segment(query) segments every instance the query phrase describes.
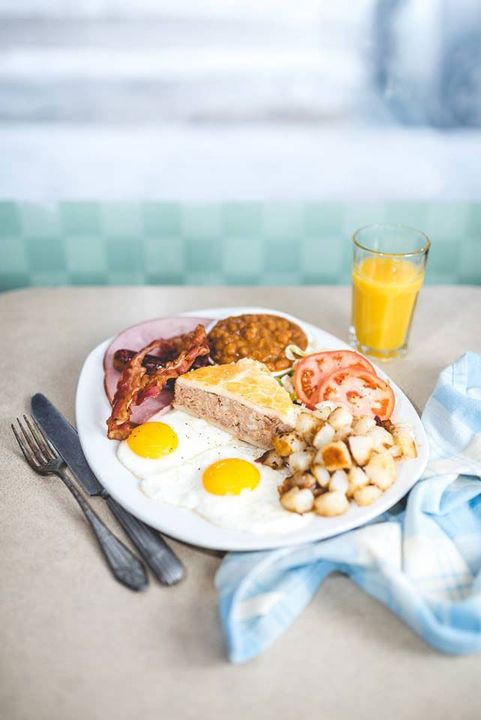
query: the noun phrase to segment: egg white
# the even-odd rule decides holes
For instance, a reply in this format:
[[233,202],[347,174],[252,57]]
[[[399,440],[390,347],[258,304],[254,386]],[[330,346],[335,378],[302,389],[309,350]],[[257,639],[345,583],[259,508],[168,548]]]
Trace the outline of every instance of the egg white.
[[194,511],[215,525],[231,529],[247,531],[259,534],[284,533],[292,532],[301,528],[312,519],[311,515],[300,515],[286,511],[280,504],[277,487],[287,475],[287,471],[278,471],[260,464],[255,464],[260,474],[260,484],[253,490],[244,489],[239,495],[217,495],[207,492],[202,483],[202,474],[207,467],[218,460],[228,458],[242,459],[254,463],[260,453],[259,449],[231,438],[230,444],[203,452],[179,467],[171,468],[165,472],[152,474],[141,482],[141,488],[144,493],[156,501],[173,505]]
[[164,414],[160,413],[152,417],[149,422],[158,421],[170,426],[176,434],[178,439],[178,446],[174,451],[158,459],[154,459],[142,457],[133,452],[126,441],[120,442],[117,451],[117,456],[121,463],[131,471],[136,477],[143,479],[155,473],[159,473],[178,466],[182,466],[190,460],[206,450],[230,443],[233,439],[230,434],[214,426],[202,419],[194,417],[182,411],[176,409]]

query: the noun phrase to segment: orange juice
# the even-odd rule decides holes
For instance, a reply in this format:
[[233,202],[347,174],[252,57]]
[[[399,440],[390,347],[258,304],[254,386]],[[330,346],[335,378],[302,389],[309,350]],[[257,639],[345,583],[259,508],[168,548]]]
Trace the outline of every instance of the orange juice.
[[358,342],[370,350],[384,355],[403,347],[406,342],[418,294],[424,280],[424,268],[399,257],[378,256],[364,258],[354,265],[352,277],[353,286],[352,307],[352,319]]

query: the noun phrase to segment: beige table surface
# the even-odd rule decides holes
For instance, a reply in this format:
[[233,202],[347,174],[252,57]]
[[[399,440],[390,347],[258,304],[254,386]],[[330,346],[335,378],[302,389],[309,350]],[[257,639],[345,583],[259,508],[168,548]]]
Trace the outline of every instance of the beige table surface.
[[[94,346],[123,327],[149,317],[216,305],[257,304],[288,311],[345,338],[349,311],[348,288],[181,288],[36,289],[0,295],[1,501],[0,634],[0,717],[5,720],[126,720],[131,718],[177,720],[197,719],[348,719],[392,718],[402,720],[424,718],[469,720],[481,717],[480,697],[481,656],[454,658],[435,653],[391,613],[340,575],[328,578],[308,608],[273,646],[252,662],[238,667],[227,663],[217,616],[213,579],[220,560],[215,555],[173,543],[188,568],[188,578],[176,588],[165,589],[154,583],[139,596],[114,583],[78,510],[59,480],[42,480],[32,474],[16,452],[8,426],[14,416],[28,409],[30,395],[41,390],[72,420],[77,377],[86,354]],[[440,370],[467,349],[481,352],[481,288],[429,288],[424,289],[417,312],[409,357],[391,364],[388,371],[420,407],[425,403]],[[93,499],[97,510],[114,526],[100,499]]]

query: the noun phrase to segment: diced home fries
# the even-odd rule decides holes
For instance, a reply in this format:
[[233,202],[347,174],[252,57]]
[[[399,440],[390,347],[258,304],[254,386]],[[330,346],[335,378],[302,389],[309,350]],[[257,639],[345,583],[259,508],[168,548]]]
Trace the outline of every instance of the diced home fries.
[[280,501],[285,510],[302,514],[312,511],[322,516],[335,516],[344,514],[349,508],[351,499],[360,506],[368,506],[375,502],[396,481],[396,461],[403,459],[411,459],[417,456],[413,433],[410,427],[404,424],[393,424],[390,420],[381,421],[370,416],[355,417],[343,407],[336,407],[329,403],[323,403],[313,411],[307,410],[299,413],[295,430],[275,436],[273,443],[274,447],[262,456],[261,462],[273,468],[288,468],[291,473],[279,487]]

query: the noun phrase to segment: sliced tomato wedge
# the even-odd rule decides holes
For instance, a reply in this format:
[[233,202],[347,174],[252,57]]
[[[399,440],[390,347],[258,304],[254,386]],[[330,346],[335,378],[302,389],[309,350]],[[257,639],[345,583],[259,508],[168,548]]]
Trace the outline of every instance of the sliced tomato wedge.
[[395,398],[392,388],[383,380],[373,373],[359,367],[343,368],[334,372],[326,378],[320,389],[320,400],[328,400],[346,407],[355,415],[368,415],[377,416],[382,420],[388,419],[394,410]]
[[296,364],[294,375],[294,383],[298,399],[308,407],[312,409],[320,400],[319,393],[320,388],[326,378],[338,369],[356,366],[375,374],[374,368],[370,362],[357,352],[348,350],[339,350],[337,351],[326,351],[307,355]]

